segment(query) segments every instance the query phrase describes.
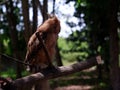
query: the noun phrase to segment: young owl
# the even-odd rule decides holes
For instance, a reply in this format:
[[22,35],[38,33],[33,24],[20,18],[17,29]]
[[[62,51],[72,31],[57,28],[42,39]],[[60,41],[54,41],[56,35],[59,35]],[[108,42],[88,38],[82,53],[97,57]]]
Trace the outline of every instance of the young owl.
[[[52,63],[52,61],[55,55],[55,49],[58,37],[58,35],[60,31],[61,27],[60,26],[60,22],[56,16],[54,16],[52,17],[47,20],[41,25],[37,28],[36,32],[31,36],[28,42],[27,49],[26,57],[25,58],[25,62],[30,64],[33,65],[29,67],[30,71],[32,71],[36,68],[35,67],[40,69],[44,68],[48,66]],[[40,34],[38,35],[42,38],[43,42],[45,45],[47,49],[48,53],[50,57],[50,59],[48,59],[48,56],[46,54],[42,44],[39,40],[37,36],[36,35],[36,34]]]

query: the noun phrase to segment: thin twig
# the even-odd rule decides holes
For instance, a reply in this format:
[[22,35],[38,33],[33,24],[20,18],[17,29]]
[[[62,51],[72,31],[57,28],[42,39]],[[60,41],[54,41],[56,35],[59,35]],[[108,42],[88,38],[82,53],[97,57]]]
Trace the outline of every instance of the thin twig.
[[2,54],[0,53],[1,58],[4,57],[2,58],[8,59],[14,62],[17,62],[22,64],[31,66],[32,65],[24,62],[21,61],[23,60],[19,60],[17,59],[4,54]]

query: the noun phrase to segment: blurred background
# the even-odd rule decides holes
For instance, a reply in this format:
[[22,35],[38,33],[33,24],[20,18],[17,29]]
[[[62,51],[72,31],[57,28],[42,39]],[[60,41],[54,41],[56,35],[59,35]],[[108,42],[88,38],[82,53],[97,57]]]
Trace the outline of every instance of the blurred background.
[[[97,55],[101,55],[103,60],[104,60],[104,64],[92,67],[92,68],[71,75],[66,77],[63,77],[52,80],[50,80],[50,84],[53,90],[120,90],[120,62],[119,55],[120,51],[119,47],[120,39],[120,0],[0,0],[0,53],[5,54],[23,61],[25,57],[26,52],[26,48],[29,38],[35,31],[38,26],[44,22],[48,18],[47,14],[56,15],[61,23],[61,30],[56,48],[57,51],[56,56],[54,63],[58,66],[66,65],[70,65],[76,62],[84,61],[88,58],[93,57]],[[25,70],[25,66],[19,63],[12,61],[6,59],[0,58],[0,77],[9,77],[13,79],[19,78],[25,76],[30,74]]]

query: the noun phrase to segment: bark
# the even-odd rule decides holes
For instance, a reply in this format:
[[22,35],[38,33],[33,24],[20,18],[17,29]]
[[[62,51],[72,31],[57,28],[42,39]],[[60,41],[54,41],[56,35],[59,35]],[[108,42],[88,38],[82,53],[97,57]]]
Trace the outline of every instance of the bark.
[[48,19],[48,0],[44,0],[43,3],[43,12],[42,10],[43,14],[42,16],[43,18],[43,22]]
[[[1,54],[2,47],[1,43],[0,46],[0,52]],[[1,55],[0,57],[0,67],[1,65]]]
[[[7,3],[6,3],[7,17],[9,25],[9,30],[11,42],[12,44],[13,54],[15,58],[19,58],[20,59],[19,55],[20,57],[20,53],[18,47],[19,46],[18,43],[18,35],[17,37],[18,34],[16,29],[16,25],[17,23],[16,18],[17,18],[13,12],[14,10],[13,4],[12,0],[9,0],[9,4]],[[21,66],[18,62],[17,65],[17,78],[21,77]]]
[[40,11],[43,18],[43,22],[48,19],[48,0],[43,0],[43,6],[39,0],[36,0],[36,5],[38,6]]
[[38,0],[36,0],[36,4],[40,11],[42,15],[44,13],[42,12],[43,10],[43,6],[42,6],[40,1]]
[[55,13],[55,0],[53,0],[53,11],[52,12],[54,16]]
[[2,44],[0,40],[0,52],[2,52]]
[[26,42],[27,43],[29,39],[30,35],[31,37],[32,31],[30,27],[29,13],[29,7],[28,0],[22,0],[22,11],[23,15],[24,27],[25,31],[24,29],[24,35]]
[[[45,70],[45,71],[42,72],[44,73],[37,72],[39,73],[34,74],[21,78],[18,79],[12,82],[11,85],[15,88],[12,90],[16,89],[17,90],[32,90],[29,88],[32,88],[35,84],[39,84],[40,82],[43,83],[43,81],[59,77],[68,75],[72,74],[76,72],[80,72],[80,71],[91,67],[100,63],[101,63],[101,58],[98,56],[96,57],[94,57],[85,61],[82,61],[69,66],[64,66],[58,67],[57,71],[51,72],[49,70],[49,72]],[[99,57],[99,59],[97,58]],[[44,88],[43,90],[45,90]]]
[[110,54],[111,58],[110,56],[111,60],[110,64],[111,66],[110,72],[111,82],[113,90],[120,90],[120,74],[119,59],[119,45],[118,41],[119,43],[118,36],[118,30],[117,32],[118,27],[118,23],[116,22],[118,22],[117,18],[118,6],[118,0],[111,0],[110,5],[110,15],[109,20],[110,18]]
[[37,16],[37,7],[36,0],[32,0],[33,8],[33,19],[32,30],[32,34],[36,31],[37,27],[38,20],[36,19],[38,19]]

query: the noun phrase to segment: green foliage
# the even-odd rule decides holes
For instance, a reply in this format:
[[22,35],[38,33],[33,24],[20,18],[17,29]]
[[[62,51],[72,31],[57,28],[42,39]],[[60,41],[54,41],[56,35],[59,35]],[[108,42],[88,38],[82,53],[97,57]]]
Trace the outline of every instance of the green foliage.
[[3,53],[5,53],[9,55],[11,55],[12,51],[11,50],[10,39],[8,37],[7,39],[3,39],[3,43],[4,51]]
[[11,77],[13,79],[17,78],[16,77],[16,73],[14,69],[13,68],[9,68],[7,71],[1,72],[0,71],[0,76],[3,77],[8,78],[6,77]]
[[86,51],[88,47],[88,46],[87,42],[83,42],[79,43],[79,40],[76,39],[74,42],[71,40],[60,37],[58,40],[58,46],[60,50],[60,52],[64,65],[69,65],[77,61],[84,60],[85,60],[86,57],[88,57],[88,53]]
[[61,36],[58,40],[58,47],[59,47],[61,51],[65,52],[69,51],[72,47],[72,43],[70,42],[65,42],[67,41],[63,38]]
[[[70,51],[71,52],[83,52],[87,54],[82,55],[82,59],[80,54],[80,56],[78,56],[78,59],[83,60],[83,58],[94,56],[97,54],[98,54],[102,55],[105,61],[105,65],[106,65],[108,71],[109,65],[110,56],[109,53],[109,21],[109,1],[107,0],[67,0],[66,3],[68,3],[72,1],[75,1],[75,8],[76,10],[74,16],[80,18],[79,26],[82,26],[82,24],[85,24],[85,27],[81,30],[76,31],[71,34],[67,39],[67,41],[69,41],[73,42],[73,46]],[[80,20],[83,19],[83,21]]]

